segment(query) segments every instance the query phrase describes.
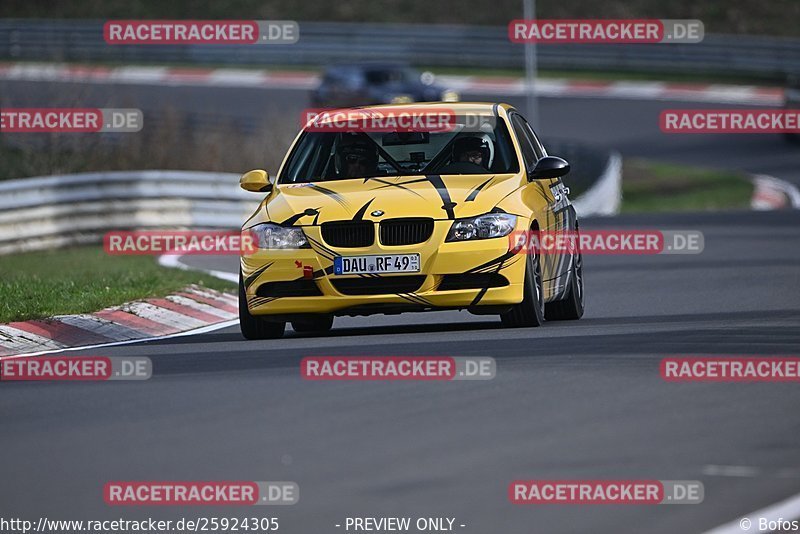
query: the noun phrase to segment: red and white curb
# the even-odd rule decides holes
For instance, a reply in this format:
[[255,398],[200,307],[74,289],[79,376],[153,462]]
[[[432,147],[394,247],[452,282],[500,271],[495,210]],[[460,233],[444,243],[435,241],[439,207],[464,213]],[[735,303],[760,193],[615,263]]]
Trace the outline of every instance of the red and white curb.
[[65,315],[46,319],[0,324],[0,359],[36,355],[74,349],[84,349],[200,333],[238,324],[238,296],[192,285],[177,293],[161,298],[151,298],[105,309],[91,314]]
[[761,211],[787,209],[800,209],[800,190],[793,184],[768,175],[756,175],[751,178],[754,184],[754,190],[751,202],[751,209]]
[[[0,63],[0,80],[67,82],[109,84],[133,84],[179,86],[236,87],[252,87],[303,90],[313,89],[319,82],[319,75],[313,72],[295,71],[279,71],[224,68],[215,69],[141,66],[111,67],[63,64]],[[536,81],[535,90],[539,97],[584,97],[647,100],[661,100],[773,106],[783,105],[783,92],[782,88],[742,85],[673,83],[652,81],[607,81],[541,78]],[[462,76],[437,76],[437,81],[448,88],[467,94],[509,95],[521,95],[526,93],[525,79],[516,77]]]

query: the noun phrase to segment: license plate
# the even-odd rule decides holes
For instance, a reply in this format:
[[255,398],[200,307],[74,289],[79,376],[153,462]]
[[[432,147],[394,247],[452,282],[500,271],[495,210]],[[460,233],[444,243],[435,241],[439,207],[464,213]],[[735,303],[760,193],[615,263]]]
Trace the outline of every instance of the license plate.
[[420,272],[420,254],[404,254],[402,255],[373,255],[334,257],[334,274],[338,275],[353,274],[371,274]]

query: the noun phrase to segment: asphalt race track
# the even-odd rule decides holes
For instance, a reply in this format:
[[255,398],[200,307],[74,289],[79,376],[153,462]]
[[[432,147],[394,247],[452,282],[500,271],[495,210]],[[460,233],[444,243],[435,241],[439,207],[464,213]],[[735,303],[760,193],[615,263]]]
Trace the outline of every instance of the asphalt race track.
[[[548,324],[541,328],[505,330],[493,319],[454,313],[339,319],[331,336],[304,337],[291,333],[280,341],[245,342],[235,327],[208,334],[93,351],[107,355],[144,355],[154,359],[154,378],[147,382],[92,384],[5,384],[2,395],[4,478],[16,482],[5,486],[0,502],[17,515],[72,519],[112,517],[213,515],[205,509],[110,509],[102,502],[102,485],[109,480],[293,480],[301,486],[300,504],[257,512],[276,512],[288,532],[333,532],[346,516],[387,514],[453,516],[471,532],[699,532],[799,492],[797,409],[800,393],[794,384],[672,384],[661,381],[658,369],[661,356],[679,354],[795,355],[800,344],[800,238],[796,213],[739,214],[619,219],[615,227],[651,226],[699,229],[705,234],[705,252],[690,256],[586,257],[588,311],[580,322]],[[497,378],[484,382],[420,383],[306,383],[299,376],[299,359],[313,355],[416,355],[491,356],[498,360]],[[552,506],[518,507],[506,501],[506,485],[519,478],[588,479],[695,479],[705,482],[706,500],[700,505],[589,507]],[[709,476],[710,466],[749,466],[757,469],[751,477]],[[214,509],[213,514],[248,515],[244,510]],[[585,228],[597,228],[609,221],[585,221]],[[235,259],[227,258],[224,267],[235,270]]]
[[[154,377],[147,382],[3,384],[0,394],[0,448],[4,461],[0,513],[17,517],[67,519],[278,516],[283,532],[300,534],[345,532],[336,526],[350,516],[455,517],[456,530],[467,533],[702,532],[800,493],[800,391],[796,384],[673,384],[659,378],[659,361],[667,355],[797,355],[800,341],[800,215],[796,212],[736,213],[642,216],[582,220],[582,228],[651,228],[703,231],[706,249],[699,255],[587,256],[585,260],[587,311],[583,320],[527,329],[501,329],[499,320],[456,312],[338,319],[330,336],[302,336],[289,330],[283,340],[245,342],[235,326],[207,334],[88,351],[86,355],[149,356],[154,363]],[[695,140],[661,135],[655,120],[663,107],[690,107],[673,103],[548,98],[542,102],[544,131],[555,137],[572,137],[621,150],[623,154],[759,171],[800,183],[800,153],[776,136],[698,136]],[[288,480],[300,484],[299,504],[272,508],[110,508],[102,501],[103,484],[113,480]],[[698,479],[706,485],[703,504],[650,506],[515,506],[507,500],[507,486],[515,479]],[[497,377],[490,381],[432,382],[307,382],[300,379],[299,359],[317,355],[491,356],[497,360]],[[186,262],[236,272],[236,258],[194,258]],[[231,100],[232,112],[255,104],[245,92]],[[165,89],[137,88],[150,99]],[[269,98],[289,98],[289,92],[273,91]],[[36,84],[27,91],[46,91]]]

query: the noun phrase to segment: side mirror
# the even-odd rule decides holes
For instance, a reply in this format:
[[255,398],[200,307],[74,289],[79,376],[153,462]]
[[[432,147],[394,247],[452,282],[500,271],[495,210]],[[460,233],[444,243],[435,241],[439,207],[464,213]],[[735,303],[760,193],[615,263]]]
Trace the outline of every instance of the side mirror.
[[570,170],[570,166],[568,162],[561,158],[553,156],[547,156],[538,160],[534,168],[529,174],[529,180],[557,178],[566,175]]
[[267,172],[263,170],[251,170],[240,177],[240,187],[246,191],[255,192],[268,192],[272,190],[273,185],[269,180],[269,176]]

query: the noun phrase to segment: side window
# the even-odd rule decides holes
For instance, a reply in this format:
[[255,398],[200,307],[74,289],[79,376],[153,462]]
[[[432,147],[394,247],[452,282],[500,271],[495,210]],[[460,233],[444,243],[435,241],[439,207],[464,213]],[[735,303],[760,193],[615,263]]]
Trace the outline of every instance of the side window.
[[537,160],[545,156],[546,154],[543,146],[535,134],[530,126],[527,122],[523,120],[527,132],[528,132],[533,143],[534,150],[537,156]]
[[518,114],[512,114],[512,123],[515,134],[521,146],[523,158],[525,163],[526,169],[530,170],[534,167],[539,158],[537,156],[534,145],[528,132],[527,124]]

